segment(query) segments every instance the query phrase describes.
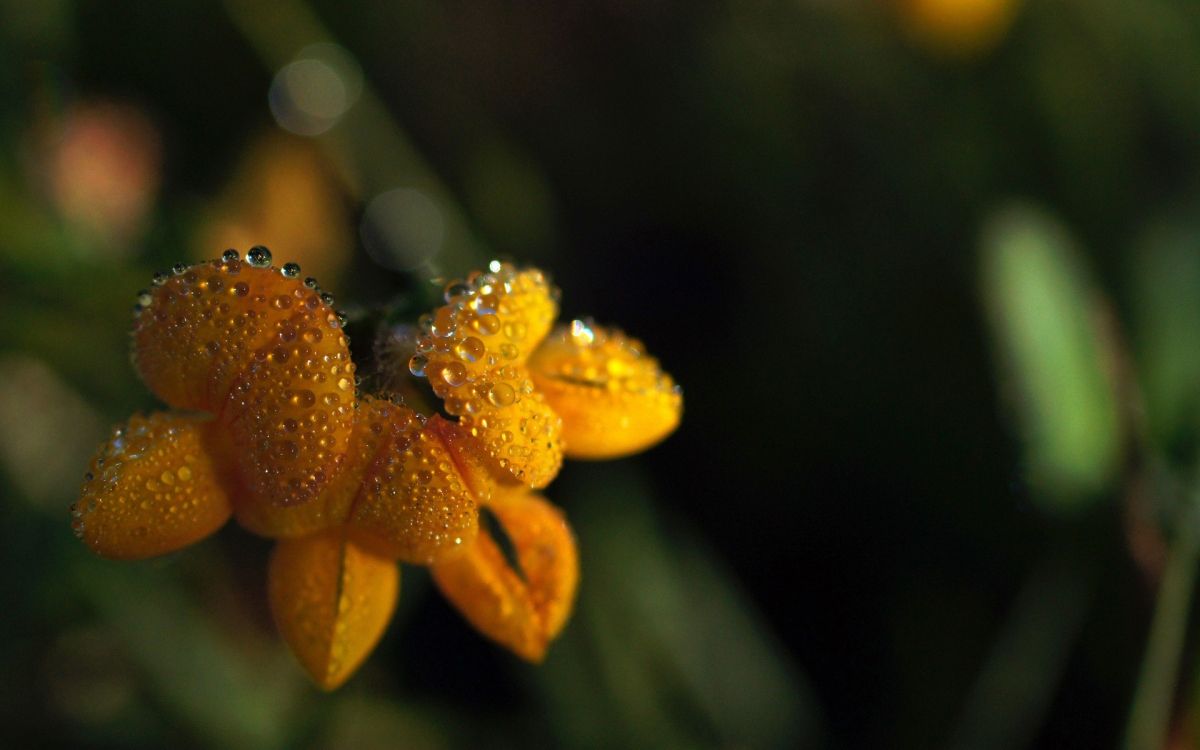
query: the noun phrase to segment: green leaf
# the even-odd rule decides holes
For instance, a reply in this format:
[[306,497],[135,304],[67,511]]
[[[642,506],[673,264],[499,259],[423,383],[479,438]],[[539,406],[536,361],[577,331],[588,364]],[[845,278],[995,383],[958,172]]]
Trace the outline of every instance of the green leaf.
[[1018,425],[1023,438],[1034,496],[1053,509],[1077,508],[1098,495],[1111,482],[1119,457],[1121,434],[1112,372],[1114,343],[1103,331],[1101,299],[1065,228],[1046,214],[1025,206],[1011,206],[995,214],[984,229],[981,264],[983,292]]

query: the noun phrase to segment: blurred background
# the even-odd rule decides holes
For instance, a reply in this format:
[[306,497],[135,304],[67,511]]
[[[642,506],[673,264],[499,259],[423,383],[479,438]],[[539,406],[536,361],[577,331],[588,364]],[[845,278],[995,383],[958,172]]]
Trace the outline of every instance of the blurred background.
[[[7,747],[383,748],[388,747],[1011,748],[1192,747],[1200,724],[1200,626],[1190,597],[1200,551],[1195,513],[1200,412],[1200,5],[1188,0],[596,0],[589,2],[242,0],[141,3],[0,0],[0,675],[0,745]],[[260,243],[317,277],[356,321],[413,318],[449,280],[497,256],[545,267],[563,290],[563,316],[591,315],[641,337],[686,391],[681,430],[652,452],[618,462],[568,465],[548,493],[573,519],[584,577],[574,618],[542,667],[530,667],[482,639],[433,591],[424,570],[405,567],[400,610],[379,648],[349,685],[329,696],[312,689],[273,630],[264,596],[267,542],[232,526],[197,547],[155,561],[116,564],[92,557],[70,533],[68,511],[91,453],[113,423],[156,405],[128,363],[129,307],[155,270]],[[371,331],[354,337],[355,356],[370,355]]]

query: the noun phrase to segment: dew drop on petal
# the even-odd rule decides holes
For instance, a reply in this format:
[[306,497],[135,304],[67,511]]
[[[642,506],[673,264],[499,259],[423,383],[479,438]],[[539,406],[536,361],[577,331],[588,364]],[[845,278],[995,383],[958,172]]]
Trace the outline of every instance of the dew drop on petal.
[[251,248],[246,255],[246,260],[249,265],[256,268],[267,268],[271,266],[272,260],[272,255],[270,251],[266,246],[258,245]]
[[408,364],[410,373],[417,377],[424,377],[428,359],[423,355],[417,354],[410,359]]
[[456,344],[454,348],[456,356],[467,362],[475,362],[486,353],[486,348],[482,341],[475,337],[467,337]]

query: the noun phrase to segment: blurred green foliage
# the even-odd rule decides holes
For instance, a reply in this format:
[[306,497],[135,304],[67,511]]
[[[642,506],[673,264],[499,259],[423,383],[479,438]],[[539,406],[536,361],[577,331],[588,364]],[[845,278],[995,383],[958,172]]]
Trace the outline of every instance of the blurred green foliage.
[[[362,2],[0,3],[0,619],[0,747],[432,747],[1104,747],[1121,737],[1153,616],[1152,597],[1187,509],[1200,437],[1200,221],[1200,5],[1186,0],[984,0],[1004,22],[970,42],[908,0],[558,3]],[[329,696],[313,691],[274,634],[263,596],[267,543],[232,527],[192,550],[136,565],[94,560],[70,535],[67,511],[90,452],[108,424],[155,405],[128,365],[128,307],[155,270],[253,237],[285,261],[303,249],[328,266],[355,321],[402,321],[437,297],[439,283],[496,254],[545,265],[564,289],[564,312],[627,325],[687,390],[682,430],[654,452],[620,464],[569,466],[551,494],[574,521],[584,568],[576,615],[542,667],[524,666],[472,633],[409,567],[399,612],[380,648],[350,685]],[[1180,747],[1195,739],[1195,676],[1190,668],[1157,699]],[[329,65],[344,89],[290,88],[284,71],[297,60]],[[1196,666],[1186,598],[1177,609],[1182,664]],[[354,335],[356,357],[372,356],[370,334]]]
[[1055,504],[1077,505],[1081,500],[1097,496],[1113,477],[1121,442],[1111,341],[1106,341],[1095,289],[1063,228],[1045,216],[1025,207],[1012,207],[995,216],[984,230],[982,263],[984,292],[1005,360],[1014,373],[1014,394],[1028,441],[1029,477],[1040,486],[1037,496]]

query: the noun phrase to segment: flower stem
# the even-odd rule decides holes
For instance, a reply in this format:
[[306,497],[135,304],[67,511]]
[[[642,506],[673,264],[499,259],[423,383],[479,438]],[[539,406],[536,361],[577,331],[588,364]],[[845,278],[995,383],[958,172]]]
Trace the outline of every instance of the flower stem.
[[1194,499],[1180,515],[1181,522],[1171,543],[1165,570],[1159,588],[1148,642],[1127,725],[1124,748],[1128,750],[1161,750],[1165,745],[1184,641],[1200,557],[1200,526],[1197,522]]

